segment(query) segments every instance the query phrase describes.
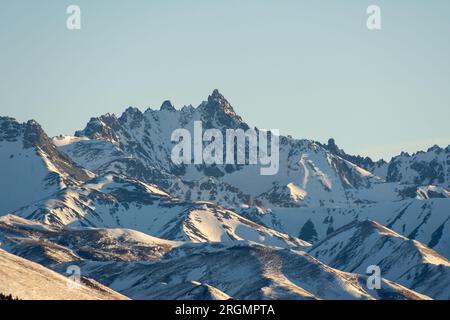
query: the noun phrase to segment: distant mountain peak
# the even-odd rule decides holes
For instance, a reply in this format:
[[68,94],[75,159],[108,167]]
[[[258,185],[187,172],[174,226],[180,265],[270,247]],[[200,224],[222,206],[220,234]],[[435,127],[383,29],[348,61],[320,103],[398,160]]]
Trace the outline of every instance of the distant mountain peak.
[[237,115],[230,103],[219,91],[218,89],[214,89],[212,94],[208,96],[208,100],[202,103],[198,108],[204,115],[204,121],[208,122],[213,119],[217,120],[223,125],[232,128],[241,126],[245,128],[248,128],[241,117]]
[[16,121],[16,119],[12,117],[4,116],[0,116],[0,123],[4,122],[15,121]]
[[427,152],[441,152],[444,150],[441,147],[436,144],[434,145],[427,150]]
[[130,106],[131,107],[129,107],[125,110],[124,114],[142,114],[142,113],[138,108]]
[[42,149],[51,148],[52,142],[51,144],[50,139],[46,134],[42,128],[39,123],[34,120],[30,120],[25,123],[19,123],[15,118],[7,117],[0,117],[0,142],[2,139],[11,140],[16,139],[23,135],[23,147],[26,149],[33,147],[38,147]]
[[162,104],[160,108],[161,111],[166,111],[175,112],[176,110],[172,104],[170,100],[165,100]]
[[224,108],[222,109],[228,109],[232,111],[234,114],[234,111],[230,104],[224,96],[220,93],[218,89],[214,89],[211,95],[208,96],[208,104],[212,106]]
[[335,154],[339,155],[344,152],[342,151],[344,150],[339,149],[338,146],[337,146],[334,138],[329,138],[326,146],[329,151]]
[[220,93],[218,89],[214,89],[212,93],[209,97],[209,99],[225,99],[223,95]]
[[14,139],[19,135],[21,129],[21,125],[19,124],[15,118],[9,117],[0,117],[0,141],[3,139],[9,140]]
[[369,157],[363,157],[359,155],[356,156],[348,154],[342,149],[338,147],[334,138],[330,138],[326,144],[322,146],[326,149],[333,154],[338,156],[357,165],[362,168],[370,172],[380,174],[378,175],[383,176],[377,169],[383,168],[387,166],[387,162],[382,159],[375,162]]
[[[116,129],[120,128],[119,119],[113,114],[106,114],[96,118],[91,118],[84,130],[74,132],[76,137],[87,137],[91,139],[103,139],[107,141],[114,142],[118,139],[115,132]],[[125,111],[122,117],[127,117],[127,113]],[[127,109],[130,110],[130,108]]]

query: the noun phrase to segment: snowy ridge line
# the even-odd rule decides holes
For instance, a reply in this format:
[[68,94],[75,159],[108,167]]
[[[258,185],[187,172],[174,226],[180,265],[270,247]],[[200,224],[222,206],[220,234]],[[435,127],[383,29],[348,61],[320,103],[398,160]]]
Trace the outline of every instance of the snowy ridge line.
[[[433,147],[426,151],[410,155],[404,153],[387,162],[347,154],[330,139],[327,144],[280,135],[280,168],[275,176],[261,176],[257,165],[176,165],[169,158],[173,146],[170,136],[174,129],[182,128],[192,132],[196,121],[201,121],[205,128],[224,132],[228,129],[250,129],[221,93],[216,90],[197,107],[187,106],[179,110],[166,100],[159,110],[128,108],[120,117],[110,114],[91,119],[83,130],[77,131],[74,136],[60,136],[50,139],[35,120],[22,124],[11,118],[0,116],[0,176],[5,183],[0,186],[0,238],[2,249],[63,273],[69,264],[76,263],[93,279],[131,298],[154,299],[172,298],[177,299],[281,299],[448,299],[450,244],[450,148]],[[370,263],[380,265],[384,279],[382,290],[367,290],[365,266]]]

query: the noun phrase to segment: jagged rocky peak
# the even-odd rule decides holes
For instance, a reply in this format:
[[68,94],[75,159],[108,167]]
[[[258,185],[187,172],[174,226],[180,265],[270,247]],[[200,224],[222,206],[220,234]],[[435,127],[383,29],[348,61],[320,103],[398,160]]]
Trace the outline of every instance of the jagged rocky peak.
[[106,114],[95,118],[91,118],[84,130],[74,132],[76,137],[87,137],[91,139],[103,139],[107,141],[114,142],[118,141],[115,131],[120,129],[120,123],[118,118],[113,114]]
[[15,118],[10,117],[6,116],[0,116],[0,125],[2,125],[4,123],[13,122],[17,122]]
[[183,108],[181,110],[182,112],[187,113],[191,113],[195,112],[195,108],[190,104],[191,105],[183,106]]
[[335,154],[339,154],[343,151],[338,148],[338,146],[337,146],[334,138],[331,138],[327,141],[329,142],[325,145],[327,149],[331,152]]
[[141,126],[144,119],[144,115],[138,108],[134,107],[128,107],[118,120],[118,121],[121,125],[125,125],[130,127],[131,128],[137,128]]
[[134,117],[141,116],[142,114],[142,112],[136,107],[129,106],[125,111],[124,111],[122,115],[119,119],[121,118],[128,117]]
[[146,109],[145,114],[135,107],[128,107],[118,119],[114,114],[108,113],[99,117],[91,118],[84,130],[76,131],[75,137],[87,137],[91,139],[102,140],[116,143],[120,143],[119,133],[127,135],[125,131],[143,126],[147,119],[159,120],[159,112],[168,112],[173,113],[175,119],[179,119],[181,127],[191,120],[195,113],[199,114],[199,119],[203,121],[204,127],[215,128],[237,128],[248,129],[249,127],[243,121],[241,117],[237,115],[231,105],[218,90],[214,90],[207,100],[200,104],[196,109],[191,106],[184,106],[179,112],[169,100],[164,101],[159,110]]
[[34,120],[30,120],[25,123],[19,123],[15,118],[7,117],[0,117],[0,141],[4,139],[9,142],[16,141],[19,137],[23,139],[23,148],[39,147],[47,151],[55,148],[51,140],[47,135],[39,124]]
[[375,162],[369,157],[363,157],[358,155],[356,156],[347,154],[344,150],[339,148],[333,138],[330,138],[327,144],[323,145],[328,151],[338,156],[359,166],[360,167],[365,169],[373,173],[377,169],[388,164],[382,159],[376,162]]
[[16,119],[7,117],[0,117],[0,141],[5,141],[8,143],[22,143],[23,149],[32,149],[36,150],[36,156],[47,159],[46,161],[51,161],[53,167],[57,169],[61,173],[66,174],[79,181],[85,181],[89,179],[89,176],[85,170],[78,166],[66,155],[60,152],[51,139],[45,132],[39,123],[34,120],[30,120],[25,123],[19,123]]
[[24,147],[27,148],[34,147],[38,146],[48,152],[52,151],[56,151],[56,148],[51,140],[47,135],[39,124],[35,120],[30,120],[25,124],[24,131]]
[[214,100],[221,101],[219,100],[225,101],[226,101],[226,100],[222,94],[220,93],[218,89],[214,89],[212,93],[208,98],[208,100]]
[[218,89],[214,89],[214,90],[211,95],[208,96],[207,106],[210,108],[216,108],[220,110],[222,110],[226,113],[232,115],[236,115],[236,114],[230,103],[228,101],[219,91]]
[[400,182],[406,184],[413,184],[417,186],[435,185],[449,187],[450,170],[447,166],[450,164],[449,147],[444,149],[436,145],[425,151],[420,151],[411,155],[408,153],[403,152],[398,156],[392,158],[388,168],[387,181],[392,182]]
[[411,155],[407,152],[402,151],[399,156],[402,157],[411,157]]
[[0,141],[5,140],[10,141],[14,140],[21,134],[22,128],[21,124],[18,123],[15,118],[7,117],[0,117]]
[[444,150],[444,149],[435,144],[435,145],[431,147],[426,151],[429,152],[434,152],[439,154],[440,153]]
[[160,108],[161,111],[164,111],[175,112],[176,110],[172,104],[170,100],[167,100],[163,102]]
[[11,117],[5,116],[0,116],[0,128],[6,128],[8,126],[15,125],[19,125],[19,124],[16,119]]
[[197,109],[202,113],[202,119],[208,127],[224,127],[233,128],[240,127],[244,129],[248,129],[248,127],[240,116],[236,114],[233,108],[227,99],[220,93],[218,89],[215,89],[209,97],[207,101],[203,102]]

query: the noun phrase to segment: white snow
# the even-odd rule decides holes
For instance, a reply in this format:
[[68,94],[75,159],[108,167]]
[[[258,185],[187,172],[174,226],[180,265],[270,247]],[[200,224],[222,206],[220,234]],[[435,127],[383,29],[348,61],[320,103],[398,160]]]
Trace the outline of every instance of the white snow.
[[116,292],[97,283],[93,286],[88,286],[82,283],[79,287],[75,286],[70,286],[68,278],[61,275],[36,263],[24,259],[8,253],[0,248],[0,292],[4,294],[9,294],[20,299],[31,300],[108,300],[122,300],[127,298]]

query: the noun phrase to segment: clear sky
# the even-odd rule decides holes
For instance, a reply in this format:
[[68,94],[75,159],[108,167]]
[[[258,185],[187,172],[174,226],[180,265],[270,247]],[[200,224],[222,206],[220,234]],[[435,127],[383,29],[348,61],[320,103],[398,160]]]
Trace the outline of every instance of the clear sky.
[[[249,124],[268,129],[275,128],[299,138],[309,138],[324,142],[331,136],[348,152],[388,158],[402,150],[410,152],[437,144],[444,146],[450,144],[450,1],[446,0],[308,0],[189,0],[119,0],[0,0],[0,115],[14,116],[21,122],[32,118],[40,122],[49,135],[70,134],[84,127],[90,117],[109,112],[119,114],[128,106],[159,108],[163,100],[170,99],[176,107],[191,104],[196,106],[217,88],[227,97],[237,111]],[[82,31],[69,31],[66,27],[66,7],[71,4],[80,5],[82,12]],[[366,8],[372,4],[380,5],[382,12],[382,31],[369,31],[366,27]]]

